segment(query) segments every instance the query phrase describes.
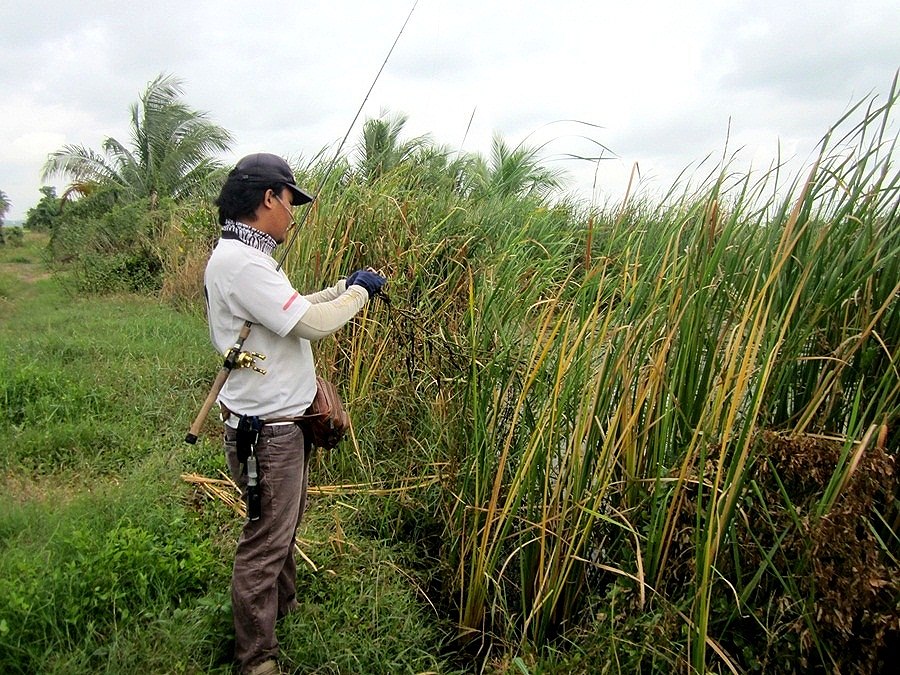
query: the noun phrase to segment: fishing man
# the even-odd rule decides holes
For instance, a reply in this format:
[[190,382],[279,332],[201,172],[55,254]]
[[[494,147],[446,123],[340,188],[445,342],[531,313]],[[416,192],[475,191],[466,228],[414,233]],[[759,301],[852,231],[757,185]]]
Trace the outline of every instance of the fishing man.
[[298,293],[271,254],[295,224],[291,208],[311,202],[313,198],[298,186],[287,162],[273,154],[259,153],[242,158],[228,175],[217,200],[222,234],[207,264],[204,278],[210,338],[221,354],[229,350],[246,321],[254,324],[242,348],[265,356],[265,374],[243,367],[232,371],[218,397],[225,421],[225,453],[229,471],[248,499],[249,516],[237,544],[232,577],[232,599],[235,634],[235,656],[245,674],[266,675],[279,673],[275,621],[296,608],[295,532],[306,505],[309,455],[302,428],[295,422],[309,408],[317,389],[311,343],[342,328],[384,285],[387,279],[371,270],[359,270],[330,287],[307,296]]

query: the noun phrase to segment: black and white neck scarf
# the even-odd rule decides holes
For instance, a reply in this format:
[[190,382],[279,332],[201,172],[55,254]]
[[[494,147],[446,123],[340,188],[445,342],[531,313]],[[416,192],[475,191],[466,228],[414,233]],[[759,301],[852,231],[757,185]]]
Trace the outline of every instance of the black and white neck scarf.
[[271,235],[251,227],[241,222],[232,220],[226,220],[222,228],[222,239],[235,239],[264,253],[271,256],[274,249],[277,243]]

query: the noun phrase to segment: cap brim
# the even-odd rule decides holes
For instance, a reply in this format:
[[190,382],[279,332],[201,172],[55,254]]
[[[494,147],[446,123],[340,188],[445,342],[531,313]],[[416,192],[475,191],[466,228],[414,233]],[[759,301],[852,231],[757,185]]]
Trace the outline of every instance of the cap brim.
[[313,201],[313,197],[306,192],[295,185],[287,184],[287,188],[292,192],[293,198],[292,206],[297,206],[305,204]]

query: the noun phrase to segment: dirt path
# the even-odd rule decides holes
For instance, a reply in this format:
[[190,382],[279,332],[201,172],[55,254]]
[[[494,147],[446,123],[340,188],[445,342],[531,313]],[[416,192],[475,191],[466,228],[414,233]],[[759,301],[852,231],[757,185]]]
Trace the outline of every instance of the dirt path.
[[14,278],[24,283],[31,283],[51,277],[52,273],[49,271],[44,263],[26,262],[2,262],[0,265],[0,275],[6,275]]
[[12,278],[23,283],[30,283],[51,277],[51,273],[46,262],[46,253],[49,240],[49,234],[45,233],[26,231],[22,243],[18,245],[6,244],[0,247],[0,277]]

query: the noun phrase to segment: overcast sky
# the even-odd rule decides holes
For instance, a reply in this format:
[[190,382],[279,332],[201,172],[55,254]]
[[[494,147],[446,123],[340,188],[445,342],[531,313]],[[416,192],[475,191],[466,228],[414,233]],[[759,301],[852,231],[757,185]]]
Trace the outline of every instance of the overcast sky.
[[[723,152],[730,124],[729,146],[745,164],[764,169],[779,152],[804,164],[825,132],[851,104],[874,93],[884,102],[900,60],[900,3],[896,0],[759,0],[654,2],[463,0],[420,0],[348,143],[356,142],[363,120],[385,109],[407,115],[406,137],[428,134],[439,144],[487,155],[494,132],[512,144],[542,145],[547,166],[567,170],[571,195],[599,202],[620,199],[636,162],[646,190],[665,188],[682,169]],[[13,204],[7,219],[18,220],[40,199],[40,171],[49,153],[70,142],[99,150],[105,137],[129,141],[128,109],[160,72],[183,79],[185,102],[230,131],[236,139],[228,164],[249,152],[270,151],[290,158],[307,157],[341,139],[409,11],[413,0],[280,2],[157,0],[153,2],[7,0],[0,11],[0,185]],[[563,160],[565,154],[598,154],[599,144],[609,148],[601,164]],[[64,179],[51,182],[61,191]]]

